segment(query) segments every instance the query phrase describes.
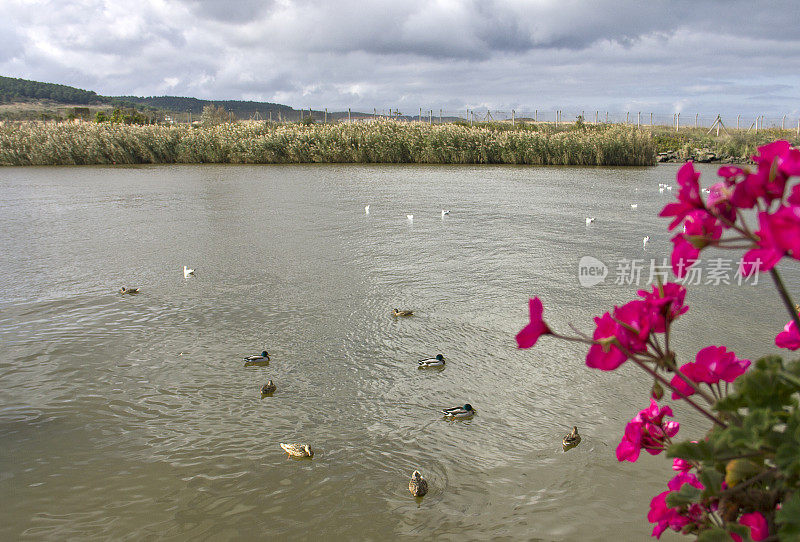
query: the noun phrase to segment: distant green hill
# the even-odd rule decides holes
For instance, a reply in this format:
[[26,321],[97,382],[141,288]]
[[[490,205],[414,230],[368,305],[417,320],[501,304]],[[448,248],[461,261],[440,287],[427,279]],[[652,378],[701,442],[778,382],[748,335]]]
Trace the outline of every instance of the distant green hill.
[[40,100],[49,100],[60,103],[85,105],[110,102],[109,98],[98,95],[94,92],[59,84],[38,82],[23,79],[0,76],[0,103]]
[[264,119],[270,112],[274,115],[280,112],[283,116],[296,117],[299,113],[289,106],[266,102],[226,100],[205,100],[189,97],[164,96],[154,97],[116,96],[115,100],[144,105],[159,109],[177,112],[189,112],[200,115],[206,105],[220,106],[234,113],[239,119],[246,119],[258,112]]
[[92,105],[133,108],[149,111],[160,110],[165,112],[201,114],[204,107],[208,105],[220,106],[234,113],[238,119],[249,119],[258,113],[262,119],[267,119],[271,114],[276,121],[279,117],[290,120],[296,120],[301,112],[285,105],[266,102],[227,100],[205,100],[189,97],[164,96],[154,97],[120,96],[102,96],[94,92],[64,85],[0,76],[0,104],[7,103],[47,101],[59,104],[78,105]]

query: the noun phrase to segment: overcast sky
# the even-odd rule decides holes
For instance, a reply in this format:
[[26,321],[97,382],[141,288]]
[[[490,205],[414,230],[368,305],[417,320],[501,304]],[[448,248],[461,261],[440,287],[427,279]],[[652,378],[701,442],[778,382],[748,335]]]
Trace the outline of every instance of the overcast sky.
[[107,0],[0,0],[0,75],[66,84],[108,95],[174,95],[213,99],[240,99],[277,102],[295,107],[364,110],[398,108],[409,113],[424,109],[578,110],[638,111],[668,115],[680,111],[685,115],[788,114],[796,125],[800,109],[800,1],[596,1],[550,0],[382,0],[369,2],[349,0],[138,0],[134,2]]

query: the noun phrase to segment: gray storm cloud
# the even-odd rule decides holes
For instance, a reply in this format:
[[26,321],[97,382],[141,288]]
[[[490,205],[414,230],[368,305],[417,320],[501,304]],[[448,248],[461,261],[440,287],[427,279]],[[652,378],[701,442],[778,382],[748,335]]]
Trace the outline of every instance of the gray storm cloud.
[[68,84],[107,94],[190,95],[202,98],[278,101],[292,106],[336,109],[489,107],[494,109],[529,108],[618,109],[636,107],[667,114],[676,111],[796,114],[800,103],[800,38],[794,24],[800,17],[800,6],[789,1],[755,5],[750,2],[530,1],[373,1],[291,1],[143,0],[134,8],[102,0],[31,2],[12,0],[0,9],[0,74]]

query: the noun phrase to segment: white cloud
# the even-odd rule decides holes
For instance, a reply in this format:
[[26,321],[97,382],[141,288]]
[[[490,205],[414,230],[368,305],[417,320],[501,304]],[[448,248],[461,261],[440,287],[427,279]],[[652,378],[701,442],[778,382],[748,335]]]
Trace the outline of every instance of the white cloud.
[[586,3],[575,0],[423,0],[396,1],[246,0],[235,3],[219,0],[142,0],[134,10],[111,0],[29,2],[11,0],[0,11],[0,74],[68,84],[110,95],[166,93],[218,99],[258,99],[302,107],[341,109],[403,108],[411,110],[468,107],[597,110],[651,109],[665,114],[677,111],[790,113],[797,110],[800,75],[800,38],[793,26],[800,17],[800,5],[780,0],[755,10],[750,2],[673,1],[667,10],[662,3],[621,0]]

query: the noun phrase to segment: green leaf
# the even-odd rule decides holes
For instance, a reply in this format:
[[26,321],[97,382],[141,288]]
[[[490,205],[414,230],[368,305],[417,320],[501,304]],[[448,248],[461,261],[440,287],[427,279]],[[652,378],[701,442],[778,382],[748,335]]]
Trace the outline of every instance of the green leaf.
[[700,533],[697,538],[697,542],[731,542],[732,539],[729,533],[721,528],[715,527],[710,529],[705,530]]
[[666,498],[667,507],[674,508],[690,504],[699,501],[702,492],[703,491],[688,484],[686,484],[681,487],[679,491],[669,493]]
[[721,488],[722,474],[716,470],[711,468],[704,468],[699,474],[699,479],[706,489],[703,494],[705,496],[716,496],[719,492]]
[[795,492],[791,497],[782,503],[782,508],[776,514],[776,522],[779,526],[778,533],[781,540],[797,540],[800,536],[800,492]]
[[700,441],[695,443],[691,442],[682,442],[669,446],[666,453],[668,457],[674,458],[677,457],[687,460],[694,461],[713,461],[714,457],[714,450],[708,442],[704,441]]

